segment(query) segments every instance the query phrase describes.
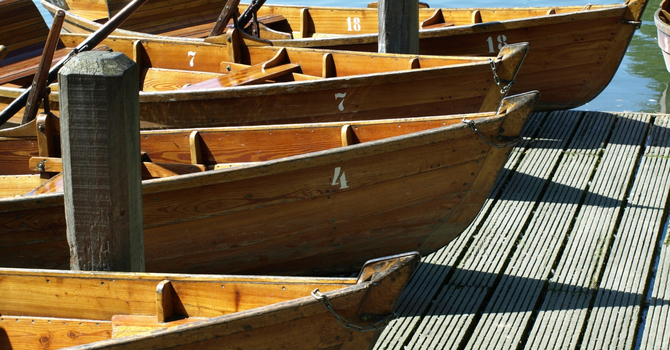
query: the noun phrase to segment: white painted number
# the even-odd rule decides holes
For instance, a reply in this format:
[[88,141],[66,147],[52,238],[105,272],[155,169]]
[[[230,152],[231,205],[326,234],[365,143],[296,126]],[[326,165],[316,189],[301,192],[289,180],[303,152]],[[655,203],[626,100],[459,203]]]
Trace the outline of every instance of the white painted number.
[[349,31],[361,31],[361,22],[360,18],[356,17],[353,18],[349,17],[347,18],[348,30]]
[[[507,39],[505,35],[500,35],[498,36],[497,37],[497,43],[498,41],[497,50],[501,50],[504,45],[507,45],[506,41]],[[494,53],[496,52],[494,46],[493,38],[492,37],[488,37],[486,41],[487,41],[489,49],[489,53]]]
[[188,57],[192,57],[190,61],[190,66],[193,67],[194,65],[194,60],[196,53],[197,52],[191,51],[188,52]]
[[341,171],[341,167],[336,167],[334,171],[334,175],[332,185],[334,186],[339,184],[340,185],[340,189],[343,189],[348,188],[346,177],[344,171]]
[[335,96],[336,102],[338,98],[341,98],[343,100],[339,103],[338,108],[340,111],[344,111],[344,105],[343,107],[344,100],[346,96],[346,93],[336,93]]

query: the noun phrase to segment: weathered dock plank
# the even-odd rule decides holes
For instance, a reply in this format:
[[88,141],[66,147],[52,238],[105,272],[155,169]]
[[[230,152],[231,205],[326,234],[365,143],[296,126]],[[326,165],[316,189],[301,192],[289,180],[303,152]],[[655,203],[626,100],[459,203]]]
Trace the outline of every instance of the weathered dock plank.
[[[399,299],[397,310],[398,318],[392,321],[384,330],[375,345],[375,349],[404,349],[407,342],[411,339],[418,324],[429,308],[445,279],[451,274],[472,240],[471,237],[496,201],[496,196],[492,196],[485,203],[481,211],[467,230],[451,243],[438,251],[424,258],[416,271],[405,292]],[[523,140],[511,153],[491,193],[500,193],[503,184],[517,165],[532,141],[532,136],[536,134],[548,113],[535,113],[528,121],[521,133]]]
[[631,176],[635,170],[635,161],[646,134],[648,117],[638,115],[634,117],[618,117],[609,141],[605,147],[599,164],[565,247],[562,259],[557,264],[554,275],[550,282],[545,299],[539,310],[527,342],[527,348],[574,349],[579,346],[578,339],[596,289],[592,284],[597,281],[607,247],[615,228],[614,224],[619,214]]
[[510,179],[495,206],[477,232],[462,261],[458,262],[458,267],[443,288],[407,345],[407,349],[424,348],[454,348],[468,341],[477,322],[478,315],[489,295],[498,283],[500,275],[523,227],[531,214],[535,203],[540,196],[548,177],[556,166],[561,154],[580,119],[581,112],[556,112],[549,115]]
[[[534,116],[524,132],[526,142],[515,149],[485,206],[467,231],[449,245],[425,258],[399,304],[399,318],[386,328],[376,345],[375,349],[427,349],[444,348],[467,349],[608,349],[613,348],[670,349],[670,238],[660,238],[667,228],[670,190],[670,140],[669,117],[644,114],[564,111]],[[644,300],[648,294],[647,315]],[[659,263],[654,272],[654,261]]]
[[554,175],[532,216],[529,226],[525,231],[516,248],[498,286],[489,301],[466,349],[492,348],[499,349],[515,349],[521,341],[525,330],[528,326],[535,306],[541,298],[555,261],[561,252],[562,244],[568,234],[572,219],[577,213],[581,199],[597,163],[597,157],[610,132],[614,119],[611,115],[591,113],[584,118],[563,156]]
[[[664,219],[665,221],[663,234],[660,244],[660,253],[658,257],[658,265],[656,269],[654,281],[649,294],[648,309],[645,319],[640,347],[641,350],[650,349],[670,349],[670,240],[670,236],[668,236],[668,214],[666,213]],[[662,126],[667,128],[670,121],[670,118],[666,117],[661,120],[660,118],[656,120],[656,126]],[[666,135],[666,142],[670,137]]]
[[670,153],[670,134],[667,127],[667,117],[657,117],[655,125],[651,129],[650,135],[618,229],[610,253],[587,326],[582,347],[593,349],[633,348],[644,294],[650,275],[654,252],[662,230],[662,216],[667,205],[670,182],[670,164],[668,160]]

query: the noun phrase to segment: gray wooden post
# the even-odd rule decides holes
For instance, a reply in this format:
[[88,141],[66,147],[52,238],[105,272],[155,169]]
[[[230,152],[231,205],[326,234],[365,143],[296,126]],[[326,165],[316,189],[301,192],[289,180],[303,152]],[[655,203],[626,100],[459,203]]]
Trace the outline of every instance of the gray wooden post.
[[80,53],[69,61],[59,72],[61,133],[67,237],[70,248],[70,266],[72,270],[122,271],[144,271],[144,256],[139,128],[139,91],[138,66],[126,56],[117,52],[90,51]]
[[419,54],[419,25],[418,0],[378,0],[378,29],[379,33],[378,46],[378,52],[383,53]]

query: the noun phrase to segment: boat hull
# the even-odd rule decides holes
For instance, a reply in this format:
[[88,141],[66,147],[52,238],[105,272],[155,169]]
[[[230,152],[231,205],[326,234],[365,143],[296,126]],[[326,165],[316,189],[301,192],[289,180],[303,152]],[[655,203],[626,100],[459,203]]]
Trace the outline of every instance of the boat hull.
[[[505,94],[495,82],[496,76],[503,80],[513,80],[526,55],[528,47],[525,43],[504,47],[495,59],[495,73],[487,58],[402,55],[378,55],[355,52],[264,47],[249,47],[243,50],[241,60],[252,66],[270,60],[282,50],[286,52],[287,59],[300,65],[302,73],[312,76],[321,76],[325,65],[323,56],[330,56],[338,76],[304,81],[278,81],[256,85],[224,87],[189,90],[172,81],[165,70],[195,77],[216,74],[226,70],[229,54],[224,46],[204,43],[198,44],[148,40],[136,42],[127,38],[109,38],[101,44],[135,59],[144,67],[141,74],[140,117],[144,128],[169,128],[338,121],[471,113],[479,111],[495,111]],[[21,92],[15,88],[0,87],[0,108],[9,104]],[[61,39],[67,47],[74,47],[86,37],[79,35],[62,35]],[[51,111],[59,111],[59,94],[54,90],[50,96]],[[154,79],[152,74],[163,74]]]
[[[517,93],[534,90],[542,91],[542,96],[536,110],[557,110],[578,107],[594,99],[609,83],[618,69],[646,5],[646,0],[628,1],[624,5],[594,6],[586,5],[583,10],[573,9],[569,12],[551,14],[543,14],[542,9],[534,8],[527,10],[534,17],[497,20],[496,9],[472,9],[480,14],[483,23],[460,25],[420,31],[420,53],[431,55],[465,55],[484,56],[494,54],[504,44],[527,42],[532,48],[524,63],[512,92]],[[321,48],[377,52],[378,46],[376,34],[347,35],[347,22],[342,18],[336,25],[329,22],[320,30],[337,32],[339,36],[289,39],[271,39],[272,44],[277,46]],[[300,6],[264,6],[258,15],[283,14],[294,28],[305,27],[301,23]],[[351,9],[351,18],[359,18],[360,34],[376,30],[377,22],[376,9]],[[88,32],[93,30],[97,25],[68,14],[69,30],[77,32]],[[118,30],[119,35],[157,37],[161,36],[133,31],[133,23],[127,25],[128,30]],[[423,21],[435,9],[422,9],[420,16]],[[319,21],[328,19],[312,15],[312,25],[319,28]],[[445,21],[456,20],[448,17],[451,9],[443,9]],[[207,38],[212,42],[225,43],[224,38]],[[161,35],[178,35],[177,31]],[[515,9],[521,14],[527,9]],[[183,38],[191,41],[203,39]],[[553,10],[545,7],[544,13]],[[46,8],[56,8],[45,3]]]
[[[392,318],[394,306],[420,259],[418,253],[406,253],[367,262],[357,278],[266,277],[211,275],[193,275],[12,269],[0,268],[0,289],[4,297],[0,302],[0,311],[5,321],[0,323],[3,344],[14,350],[31,349],[58,349],[73,346],[77,349],[145,349],[151,348],[206,349],[276,348],[313,349],[326,346],[342,349],[366,349],[371,347],[388,320]],[[331,311],[362,328],[364,332],[338,324],[338,319]],[[333,305],[333,310],[326,309],[327,301]],[[5,322],[10,314],[13,322]]]
[[664,10],[667,11],[668,7],[664,0],[661,5],[659,9],[655,12],[654,17],[655,24],[657,28],[657,32],[658,44],[662,52],[666,68],[670,73],[670,25],[660,17],[667,18],[660,13]]
[[[275,274],[330,274],[355,270],[367,259],[415,249],[424,255],[435,251],[459,235],[475,217],[488,195],[511,149],[494,147],[483,138],[490,140],[518,135],[538,96],[534,93],[521,96],[523,103],[501,115],[481,120],[477,132],[463,122],[439,128],[234,168],[144,181],[143,186],[144,236],[146,271]],[[46,194],[0,200],[0,265],[14,267],[67,268],[69,260],[62,194]]]

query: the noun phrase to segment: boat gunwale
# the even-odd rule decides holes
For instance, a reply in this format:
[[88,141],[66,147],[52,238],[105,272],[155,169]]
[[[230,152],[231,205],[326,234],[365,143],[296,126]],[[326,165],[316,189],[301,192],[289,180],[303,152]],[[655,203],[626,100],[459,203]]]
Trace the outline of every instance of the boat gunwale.
[[238,283],[261,284],[300,284],[307,283],[332,284],[336,285],[343,284],[356,284],[358,277],[318,277],[296,276],[255,275],[221,274],[199,274],[173,273],[133,272],[117,272],[58,270],[46,269],[6,268],[0,268],[0,280],[4,276],[8,275],[18,277],[37,278],[41,277],[48,278],[60,278],[90,280],[96,279],[103,280],[120,280],[129,281],[134,280],[153,281],[160,282],[166,280],[178,282],[209,283]]
[[[419,30],[419,39],[437,38],[445,36],[444,33],[449,33],[449,36],[465,34],[474,34],[486,32],[494,30],[510,30],[522,28],[529,28],[543,26],[549,24],[571,23],[577,20],[587,20],[599,18],[614,17],[624,17],[626,8],[629,6],[625,4],[613,4],[611,5],[602,5],[608,7],[593,9],[586,11],[580,11],[513,19],[508,20],[458,25],[448,27]],[[377,42],[378,33],[369,33],[371,34],[341,35],[330,37],[284,39],[271,40],[273,46],[284,46],[289,47],[297,45],[292,43],[316,43],[320,46],[334,45],[333,42],[355,40],[355,44],[363,44]],[[611,12],[613,11],[624,11],[619,15],[603,16],[602,12]],[[547,10],[554,7],[546,7]]]
[[[342,325],[322,301],[309,294],[301,297],[217,316],[198,319],[188,323],[151,332],[145,332],[125,337],[108,339],[74,346],[68,349],[85,349],[104,348],[127,345],[141,347],[143,341],[153,342],[160,336],[176,337],[168,342],[174,346],[190,344],[209,340],[224,336],[237,334],[320,315],[334,318]],[[419,252],[412,251],[366,261],[361,268],[357,278],[347,278],[354,283],[321,293],[339,308],[354,309],[356,314],[366,311],[365,305],[376,302],[369,299],[369,293],[379,286],[385,280],[390,280],[391,285],[387,285],[395,304],[407,284],[410,274],[397,275],[408,267],[415,271],[420,258]],[[19,317],[30,319],[53,319],[73,321],[79,320],[108,323],[108,320],[48,317],[13,315],[7,314],[2,317]],[[29,271],[45,271],[50,274],[55,270],[34,269],[0,269],[0,271],[21,272],[20,270]],[[84,274],[126,275],[130,273],[85,272]],[[55,271],[57,274],[82,273],[78,271]],[[403,282],[400,286],[393,281],[399,276]],[[392,312],[391,305],[378,305]],[[289,277],[293,279],[314,279],[309,277]],[[27,278],[40,278],[33,274]],[[381,270],[377,271],[378,264],[382,265]],[[379,334],[381,329],[373,329]],[[150,275],[163,275],[159,273]]]
[[[185,174],[172,177],[142,180],[142,191],[143,195],[224,183],[247,179],[262,177],[287,171],[286,166],[293,166],[289,171],[294,171],[326,165],[333,162],[332,155],[339,155],[337,161],[345,161],[368,156],[370,149],[376,148],[386,153],[393,152],[402,149],[417,147],[430,143],[441,142],[457,137],[447,131],[469,129],[469,125],[461,124],[449,125],[392,137],[347,146],[312,152],[251,164],[247,164],[235,167],[211,170],[199,173]],[[0,212],[6,212],[63,205],[64,194],[60,192],[26,196],[0,198]],[[475,120],[481,132],[487,132],[491,125],[502,124],[507,115],[506,113],[497,113],[491,116]]]
[[[444,9],[467,12],[476,10],[483,11],[498,11],[535,10],[539,11],[551,9],[572,9],[576,11],[498,21],[459,25],[448,27],[419,30],[420,38],[430,38],[443,36],[444,31],[453,35],[481,32],[491,30],[506,30],[539,26],[548,24],[557,24],[575,20],[574,15],[579,20],[584,20],[601,17],[601,12],[618,11],[624,11],[620,17],[625,15],[625,9],[629,7],[628,3],[622,4],[609,4],[601,5],[595,4],[587,11],[583,10],[584,6],[509,7],[501,8],[488,7],[474,8],[431,8],[419,10],[430,12],[440,9]],[[361,44],[377,42],[378,33],[368,34],[344,34],[331,37],[280,39],[269,40],[261,39],[267,45],[292,47],[297,45],[290,42],[301,43],[306,47],[311,43],[319,43],[323,45],[341,40],[356,40],[356,44]],[[205,38],[180,37],[152,34],[118,28],[115,32],[127,36],[142,38],[177,38],[181,41],[195,43],[206,42]],[[339,9],[338,7],[281,5],[273,5],[273,7],[295,9],[311,8],[319,10],[326,10]],[[67,10],[65,15],[76,19],[80,27],[84,24],[88,25],[101,26],[96,23]],[[40,0],[49,13],[54,13],[59,7],[50,3],[46,0]],[[373,8],[354,8],[358,11],[378,11]],[[545,20],[548,22],[534,23],[539,19]]]
[[[401,70],[392,70],[381,72],[332,77],[315,80],[305,80],[225,87],[191,90],[140,91],[140,102],[171,102],[243,97],[263,95],[268,96],[273,95],[301,93],[335,89],[352,88],[371,85],[371,81],[377,84],[394,83],[443,78],[477,72],[481,69],[490,70],[489,58],[499,62],[505,59],[498,54],[486,57],[464,56],[448,56],[409,54],[384,54],[353,51],[337,50],[337,54],[360,56],[373,56],[392,57],[398,59],[430,59],[444,61],[443,65],[431,67]],[[138,37],[110,36],[105,40],[119,40],[124,41],[141,40],[153,43],[168,44],[192,45],[195,43],[186,43],[182,41],[162,38],[158,40]],[[0,86],[0,91],[0,97],[10,98],[14,94],[21,94],[25,89]],[[317,52],[328,53],[334,51],[326,49],[290,48],[290,52]],[[87,38],[87,34],[61,34],[61,37]],[[49,101],[59,101],[59,91],[53,91],[49,96]],[[217,47],[221,45],[200,42],[196,44]],[[279,47],[267,46],[267,50],[279,50]],[[462,63],[450,63],[449,60],[460,61],[473,61]],[[163,67],[148,67],[169,70],[176,69]],[[519,51],[524,43],[518,43]],[[6,94],[1,93],[7,90]]]
[[[369,156],[372,152],[376,155],[394,152],[403,149],[415,148],[431,143],[442,142],[462,136],[454,135],[448,131],[471,130],[469,125],[462,123],[438,127],[402,135],[350,145],[345,147],[338,147],[265,161],[259,164],[247,164],[232,168],[219,169],[198,173],[185,174],[180,176],[143,180],[143,194],[150,194],[229,182],[245,179],[256,178],[288,171],[294,171],[322,166],[333,162],[330,156],[339,155],[337,161],[342,162]],[[489,132],[504,121],[506,114],[497,114],[493,116],[475,120],[477,126],[481,132]],[[291,164],[295,167],[290,169],[278,169],[284,164]],[[236,177],[227,178],[228,173],[234,172]],[[301,163],[305,165],[299,166],[294,166]],[[377,152],[370,151],[377,148]]]

